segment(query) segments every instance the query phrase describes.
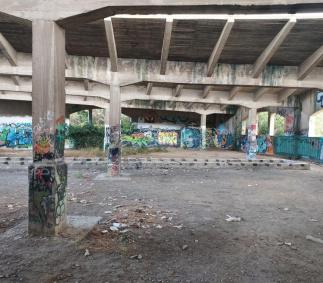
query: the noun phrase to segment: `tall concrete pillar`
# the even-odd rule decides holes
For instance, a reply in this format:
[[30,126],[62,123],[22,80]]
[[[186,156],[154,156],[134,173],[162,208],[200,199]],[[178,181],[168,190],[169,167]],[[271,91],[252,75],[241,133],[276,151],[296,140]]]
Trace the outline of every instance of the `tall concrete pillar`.
[[247,149],[247,158],[248,160],[252,160],[256,159],[257,149],[257,109],[253,108],[251,109],[249,109],[248,126]]
[[275,123],[276,113],[271,113],[270,111],[268,114],[268,124],[269,134],[270,136],[274,136],[275,134]]
[[88,124],[92,126],[93,124],[93,111],[94,110],[90,109],[88,111]]
[[65,31],[54,22],[42,20],[35,20],[32,24],[32,97],[33,149],[33,164],[28,168],[29,178],[29,215],[28,230],[30,234],[39,235],[55,235],[61,228],[65,221],[65,203],[67,179],[67,166],[64,162],[65,122]]
[[201,114],[201,120],[200,125],[201,129],[202,145],[202,149],[205,149],[206,147],[206,123],[207,115],[205,114]]
[[108,156],[108,152],[110,141],[110,126],[109,119],[110,111],[110,106],[107,106],[107,108],[105,108],[104,115],[105,132],[104,139],[104,150]]
[[108,176],[119,176],[121,169],[121,106],[120,87],[118,79],[118,72],[111,72],[112,75],[110,89],[110,106],[109,121],[110,125],[109,134],[109,139],[108,162]]

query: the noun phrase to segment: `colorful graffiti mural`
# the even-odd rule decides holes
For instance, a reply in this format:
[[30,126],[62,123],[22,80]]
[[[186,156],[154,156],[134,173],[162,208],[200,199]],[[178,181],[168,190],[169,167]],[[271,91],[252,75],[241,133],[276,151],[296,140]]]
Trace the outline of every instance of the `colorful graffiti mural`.
[[279,115],[284,117],[285,118],[284,133],[286,135],[294,135],[295,129],[295,112],[294,108],[288,108],[284,107],[286,108],[279,108],[277,112]]
[[186,148],[200,148],[202,144],[201,139],[201,132],[200,128],[183,128],[181,131],[181,147]]
[[148,147],[169,146],[173,146],[175,147],[179,145],[179,139],[180,131],[174,130],[147,129],[136,129],[133,134],[127,135],[122,135],[122,146],[143,147]]
[[178,133],[175,131],[159,131],[158,134],[158,144],[164,146],[177,146],[178,144]]
[[269,134],[265,136],[258,136],[257,141],[258,149],[258,153],[261,154],[266,154],[273,155],[274,153],[273,148],[273,144],[272,139]]
[[0,124],[0,147],[17,148],[31,148],[32,146],[32,127],[31,123],[10,123],[6,124]]

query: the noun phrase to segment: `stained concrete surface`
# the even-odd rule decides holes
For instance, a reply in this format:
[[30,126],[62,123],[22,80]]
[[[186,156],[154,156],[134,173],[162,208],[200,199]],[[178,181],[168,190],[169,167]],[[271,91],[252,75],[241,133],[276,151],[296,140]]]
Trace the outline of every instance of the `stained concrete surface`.
[[[19,237],[3,237],[4,233],[27,219],[27,171],[1,170],[0,175],[0,282],[323,282],[323,245],[306,240],[306,234],[323,239],[323,167],[313,166],[310,171],[299,171],[264,169],[242,169],[190,170],[186,169],[164,170],[136,170],[129,172],[130,181],[110,182],[95,181],[96,176],[104,172],[91,169],[69,170],[67,214],[90,216],[102,216],[100,223],[85,239],[79,240],[65,232],[55,238],[30,238],[24,233]],[[124,223],[130,226],[115,233],[109,229],[113,222]],[[243,217],[242,222],[226,222],[227,215]],[[86,248],[91,255],[84,256]]]

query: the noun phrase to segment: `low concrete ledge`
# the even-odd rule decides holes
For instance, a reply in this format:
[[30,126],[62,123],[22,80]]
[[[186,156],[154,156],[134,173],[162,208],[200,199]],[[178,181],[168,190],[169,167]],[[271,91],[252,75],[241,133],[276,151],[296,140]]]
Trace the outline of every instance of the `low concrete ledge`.
[[[142,158],[122,158],[122,169],[144,169],[155,168],[159,169],[178,168],[254,168],[263,168],[261,167],[269,168],[286,169],[295,170],[310,170],[310,163],[302,161],[298,161],[282,159],[258,159],[254,160],[238,159],[219,159],[211,158],[207,159],[193,158]],[[102,167],[106,167],[106,161],[102,158],[65,158],[65,162],[72,168],[81,168]],[[0,169],[23,169],[32,163],[32,158],[6,157],[0,157]]]

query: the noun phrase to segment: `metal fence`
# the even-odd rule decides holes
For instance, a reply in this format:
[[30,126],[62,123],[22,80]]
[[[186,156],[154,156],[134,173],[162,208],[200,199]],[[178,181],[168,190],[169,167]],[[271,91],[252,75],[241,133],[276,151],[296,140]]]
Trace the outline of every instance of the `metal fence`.
[[323,163],[323,138],[312,138],[308,137],[290,136],[279,136],[274,138],[274,153],[278,155],[286,156],[292,158],[303,158],[313,160],[318,162]]

